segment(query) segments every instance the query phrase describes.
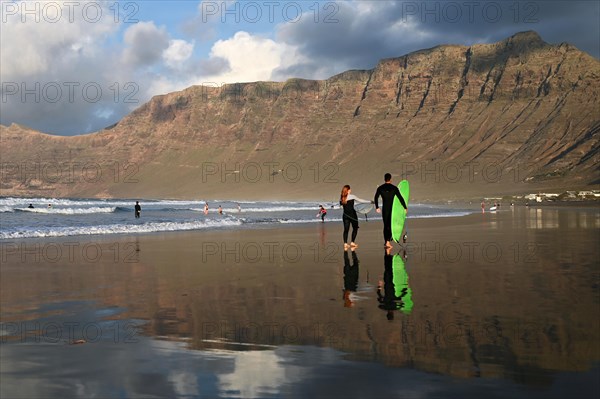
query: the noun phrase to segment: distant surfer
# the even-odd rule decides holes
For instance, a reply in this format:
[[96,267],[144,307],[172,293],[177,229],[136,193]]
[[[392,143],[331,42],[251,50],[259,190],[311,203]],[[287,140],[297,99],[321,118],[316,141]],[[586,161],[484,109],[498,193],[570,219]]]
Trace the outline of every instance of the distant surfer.
[[241,207],[239,203],[238,202],[237,207],[238,213],[242,212],[241,211]]
[[218,208],[218,212],[221,216],[223,213],[223,211],[221,205],[220,204]]
[[[394,198],[396,195],[407,213],[407,205],[397,186],[391,184],[391,180],[392,176],[389,172],[384,175],[384,184],[378,187],[374,199],[375,207],[377,213],[382,213],[383,222],[384,224],[383,233],[386,248],[391,248],[390,241],[392,237],[391,219],[392,217],[392,209]],[[382,199],[382,209],[379,209],[378,202],[380,195]]]
[[204,214],[207,215],[209,211],[209,207],[207,202],[205,202],[204,210]]
[[30,203],[28,207],[30,209],[34,209],[34,206]]
[[319,217],[320,216],[322,220],[323,224],[324,222],[325,216],[327,215],[327,211],[326,210],[323,206],[324,205],[319,205],[319,213],[315,216]]
[[134,206],[135,212],[135,218],[140,218],[141,214],[141,207],[138,200],[137,202],[136,200],[135,208]]
[[[362,203],[370,203],[370,201],[363,200],[351,194],[351,189],[349,185],[345,185],[341,191],[340,204],[343,209],[343,220],[344,230],[343,234],[344,244],[344,249],[355,248],[358,246],[355,242],[359,227],[357,214],[354,205],[355,201]],[[348,235],[351,224],[352,226],[352,231],[351,242],[348,246]]]
[[48,209],[52,208],[52,204],[48,204]]

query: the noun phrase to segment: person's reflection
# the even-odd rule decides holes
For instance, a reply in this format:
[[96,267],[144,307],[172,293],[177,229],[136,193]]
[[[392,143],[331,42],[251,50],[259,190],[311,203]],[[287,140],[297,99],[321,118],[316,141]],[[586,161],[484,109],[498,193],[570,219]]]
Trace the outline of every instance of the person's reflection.
[[413,305],[412,298],[412,291],[408,285],[408,276],[404,262],[406,255],[406,251],[402,257],[400,254],[391,255],[391,249],[386,249],[384,257],[384,277],[383,282],[379,281],[377,292],[379,308],[386,311],[388,320],[393,320],[395,311],[399,310],[408,315],[412,310]]
[[354,302],[351,297],[351,293],[357,291],[358,282],[359,276],[359,261],[356,253],[353,247],[350,252],[352,257],[352,264],[350,261],[348,251],[344,251],[344,292],[343,290],[344,307],[354,307]]

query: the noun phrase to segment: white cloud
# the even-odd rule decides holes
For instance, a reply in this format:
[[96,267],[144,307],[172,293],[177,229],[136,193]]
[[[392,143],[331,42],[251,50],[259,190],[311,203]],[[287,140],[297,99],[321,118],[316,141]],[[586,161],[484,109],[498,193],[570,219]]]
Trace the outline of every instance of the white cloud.
[[59,1],[53,2],[56,6],[60,6],[61,15],[60,19],[43,8],[38,7],[38,12],[28,13],[24,10],[35,10],[30,2],[13,2],[14,8],[8,9],[3,5],[2,26],[0,40],[2,63],[0,73],[3,81],[11,81],[16,78],[34,77],[52,70],[67,68],[83,58],[93,57],[99,53],[93,43],[99,38],[114,33],[118,30],[118,25],[111,20],[109,10],[105,9],[99,21],[86,20],[79,14],[73,12],[72,22],[69,17],[69,8],[63,4],[69,2]]
[[190,43],[184,40],[171,40],[169,43],[169,47],[163,52],[162,56],[166,64],[170,67],[175,69],[180,68],[186,61],[190,59],[194,49],[194,43]]
[[209,61],[213,59],[221,59],[227,61],[229,69],[222,72],[202,77],[202,81],[221,83],[250,82],[270,80],[275,70],[300,61],[293,46],[277,42],[267,38],[241,31],[229,39],[216,41],[210,52]]

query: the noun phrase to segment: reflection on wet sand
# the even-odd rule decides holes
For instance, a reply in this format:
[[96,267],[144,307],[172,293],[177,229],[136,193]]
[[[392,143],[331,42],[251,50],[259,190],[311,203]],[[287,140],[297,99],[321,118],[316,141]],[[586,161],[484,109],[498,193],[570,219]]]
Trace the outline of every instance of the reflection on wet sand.
[[386,311],[386,316],[388,320],[393,320],[395,311],[399,310],[403,313],[410,314],[413,308],[412,295],[412,291],[408,285],[408,276],[405,265],[405,259],[408,257],[405,250],[402,255],[398,254],[394,255],[391,254],[391,249],[385,249],[384,260],[384,271],[383,282],[379,281],[377,292],[377,299],[379,303],[379,308]]
[[[222,260],[218,257],[202,263],[201,240],[230,240],[230,232],[182,234],[167,238],[152,235],[139,237],[139,263],[125,264],[105,260],[92,264],[56,264],[7,262],[2,265],[2,322],[64,317],[65,308],[47,309],[42,304],[87,301],[102,309],[117,306],[125,310],[107,317],[111,320],[146,320],[143,329],[146,336],[184,342],[187,349],[203,351],[235,351],[235,374],[219,375],[222,387],[240,386],[236,379],[256,380],[255,369],[274,367],[271,382],[258,380],[259,385],[278,384],[291,377],[276,367],[280,361],[271,351],[286,346],[329,348],[346,353],[348,359],[373,361],[387,366],[409,368],[456,377],[493,377],[532,385],[551,386],[556,371],[585,372],[600,359],[598,309],[598,231],[578,228],[566,234],[549,222],[534,230],[521,229],[509,213],[496,215],[503,232],[478,228],[482,215],[461,219],[459,225],[434,221],[411,222],[412,242],[495,242],[504,251],[494,263],[476,256],[457,259],[425,253],[408,253],[408,257],[385,254],[382,268],[378,224],[361,226],[362,247],[354,252],[339,251],[333,259],[323,246],[316,253],[314,243],[323,240],[321,231],[315,236],[313,228],[283,229],[277,232],[277,240],[298,242],[303,253],[294,263],[264,258],[261,262]],[[275,241],[271,231],[253,231],[253,241]],[[380,287],[363,284],[360,276],[383,276]],[[185,385],[186,376],[170,377]],[[562,220],[561,211],[549,220]],[[340,281],[344,281],[344,295],[340,296]],[[246,393],[250,396],[257,390],[248,386]],[[532,253],[527,245],[515,247],[515,243],[533,245]],[[195,392],[194,384],[188,384],[189,392]],[[136,345],[121,348],[126,352]]]

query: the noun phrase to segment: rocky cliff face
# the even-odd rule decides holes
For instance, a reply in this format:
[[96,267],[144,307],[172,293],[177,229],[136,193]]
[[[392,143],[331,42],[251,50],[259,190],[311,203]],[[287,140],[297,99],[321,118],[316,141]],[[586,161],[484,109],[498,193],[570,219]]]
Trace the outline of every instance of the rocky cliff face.
[[260,82],[211,87],[194,86],[180,92],[157,96],[112,127],[93,134],[74,137],[56,137],[28,131],[18,126],[2,127],[2,195],[111,196],[189,198],[335,198],[343,184],[351,184],[358,195],[369,196],[388,170],[396,179],[409,178],[416,200],[461,198],[518,193],[530,190],[580,188],[599,184],[600,121],[600,61],[567,44],[548,45],[534,32],[523,32],[497,43],[466,46],[441,46],[382,61],[372,70],[345,72],[323,81],[292,79],[282,83]]

